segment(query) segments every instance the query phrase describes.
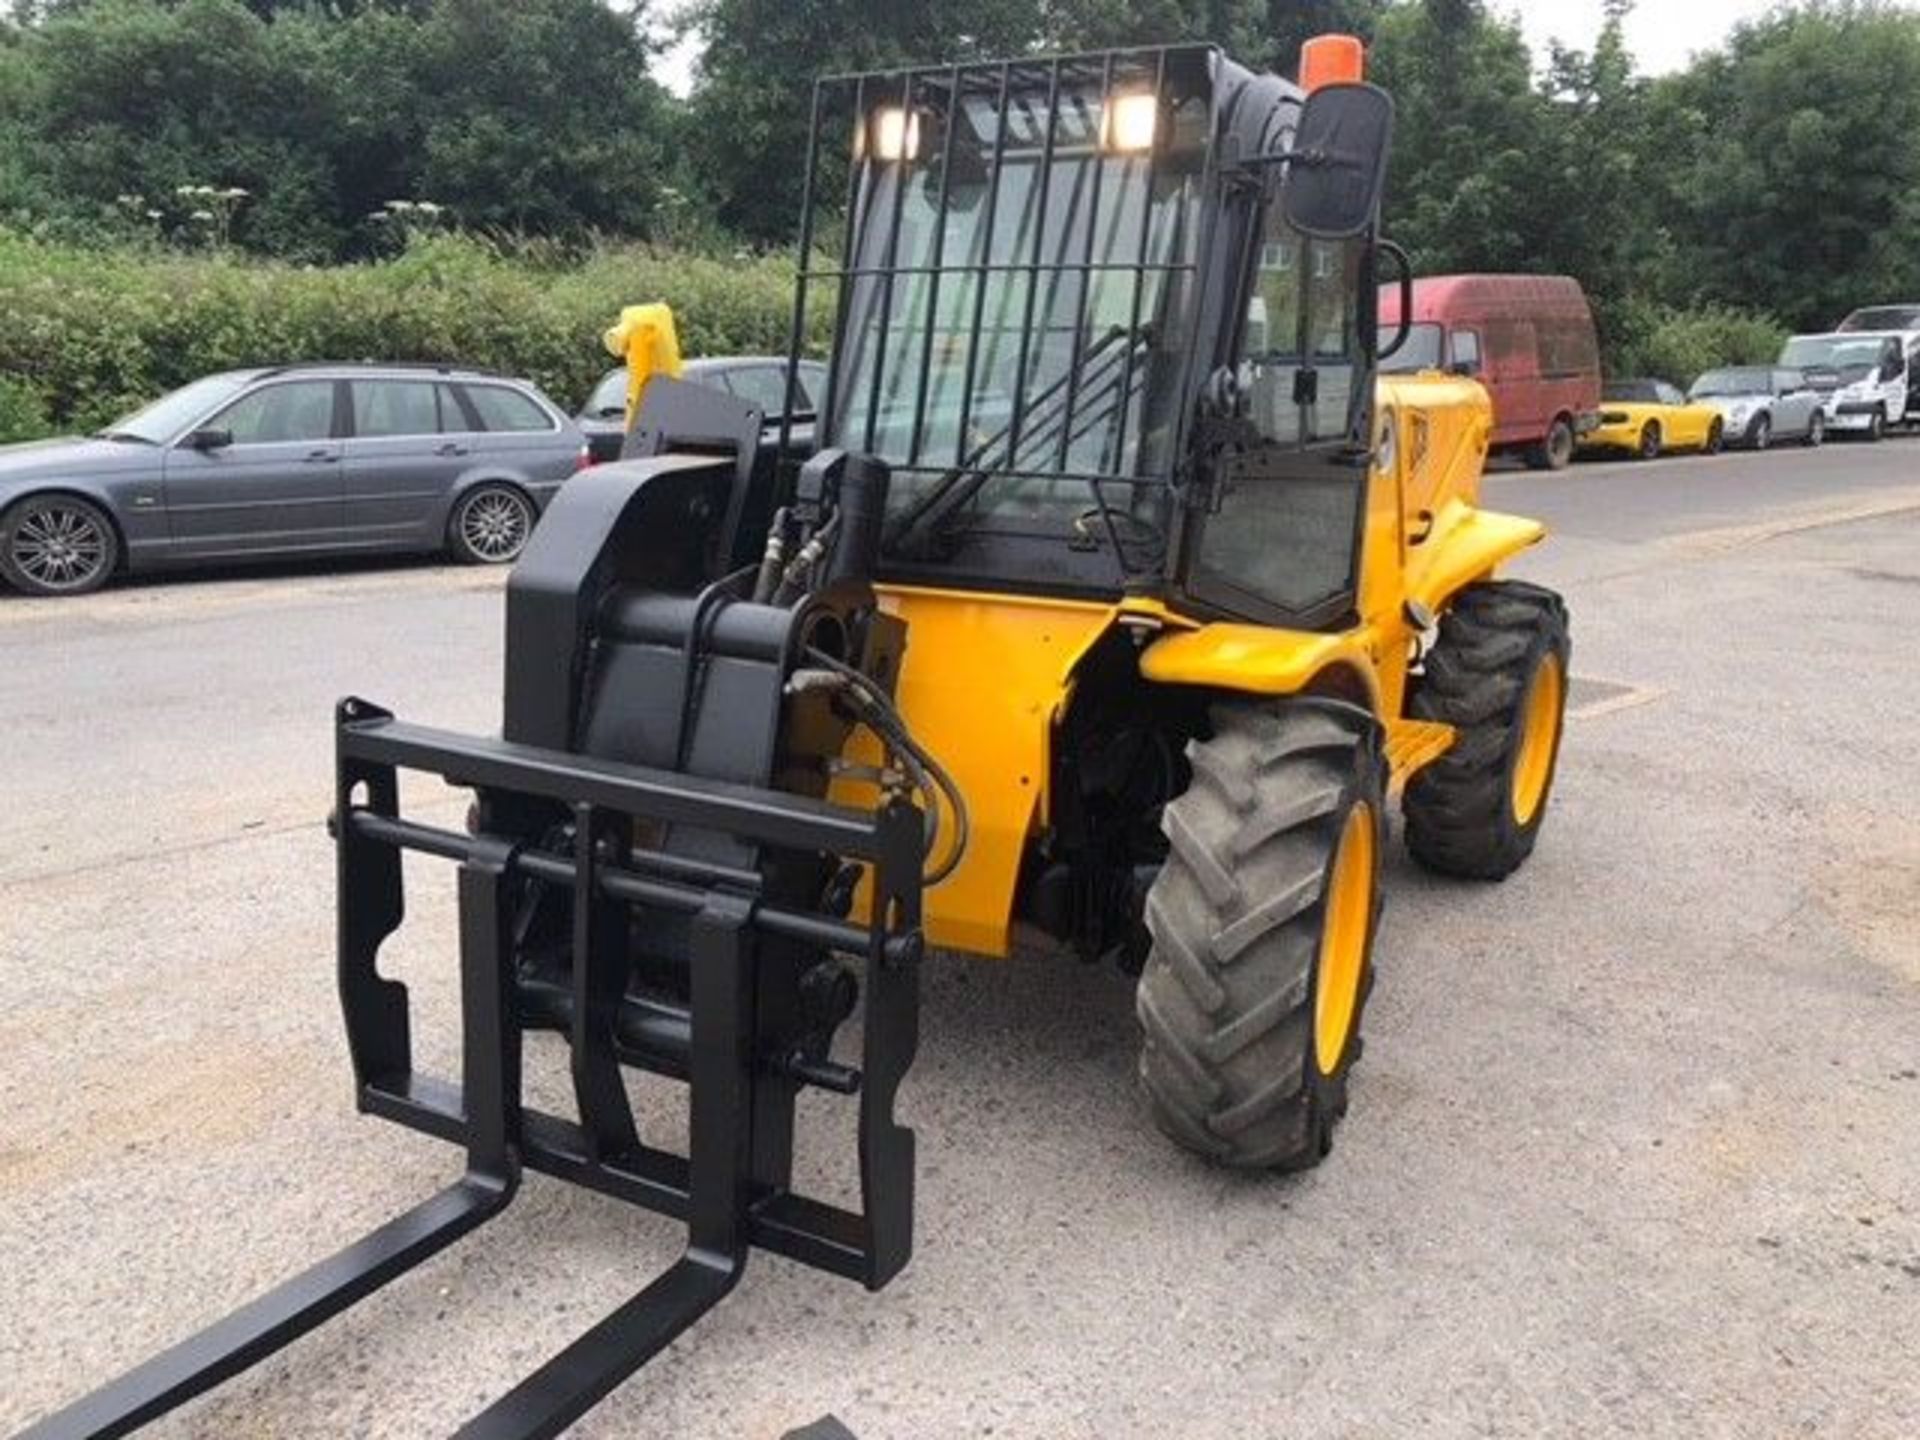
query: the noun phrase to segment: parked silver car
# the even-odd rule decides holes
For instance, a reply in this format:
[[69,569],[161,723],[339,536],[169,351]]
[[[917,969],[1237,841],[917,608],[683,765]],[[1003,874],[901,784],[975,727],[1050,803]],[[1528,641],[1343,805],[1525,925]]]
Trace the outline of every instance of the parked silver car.
[[1824,442],[1826,427],[1824,397],[1814,388],[1802,370],[1778,366],[1738,366],[1712,370],[1699,377],[1688,390],[1690,399],[1717,408],[1724,418],[1725,443],[1763,451],[1776,440],[1795,439],[1815,447]]
[[589,461],[585,436],[540,390],[524,381],[453,367],[327,363],[211,374],[172,393],[93,436],[0,447],[0,578],[31,594],[77,593],[97,588],[117,571],[300,555],[446,550],[467,563],[507,563],[519,555],[541,510],[566,479]]

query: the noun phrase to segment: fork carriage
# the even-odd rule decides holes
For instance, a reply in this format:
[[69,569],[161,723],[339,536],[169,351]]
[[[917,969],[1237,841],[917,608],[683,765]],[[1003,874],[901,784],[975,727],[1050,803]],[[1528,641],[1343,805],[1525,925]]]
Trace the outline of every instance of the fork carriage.
[[[555,1436],[728,1294],[755,1246],[879,1289],[907,1263],[912,1244],[914,1137],[894,1119],[895,1096],[917,1048],[923,812],[890,791],[866,812],[826,802],[827,757],[844,737],[829,708],[790,693],[803,646],[829,642],[870,662],[896,640],[856,579],[787,607],[666,594],[624,577],[645,570],[649,536],[696,496],[727,498],[752,460],[705,457],[582,475],[558,502],[508,591],[509,630],[528,646],[500,740],[410,725],[362,699],[342,700],[335,715],[339,989],[359,1108],[463,1147],[465,1171],[444,1190],[219,1322],[24,1432],[32,1440],[123,1435],[236,1374],[434,1255],[507,1208],[529,1168],[684,1221],[686,1250],[671,1267],[460,1430],[477,1440]],[[379,951],[405,914],[402,852],[451,860],[457,871],[462,1070],[458,1082],[414,1070],[407,987],[378,973]],[[803,1086],[857,1099],[860,1207],[849,1210],[793,1191],[794,1105]],[[624,1082],[629,1067],[688,1085],[688,1149],[674,1154],[641,1139]],[[569,1046],[576,1119],[522,1103],[522,1038],[528,1030],[558,1031]],[[429,826],[400,814],[399,772],[430,772],[477,795],[467,831]],[[858,1066],[833,1058],[833,1034],[858,1008],[864,1012]],[[714,543],[724,507],[712,506],[711,533],[685,532],[693,549]],[[858,872],[870,919],[847,918]]]

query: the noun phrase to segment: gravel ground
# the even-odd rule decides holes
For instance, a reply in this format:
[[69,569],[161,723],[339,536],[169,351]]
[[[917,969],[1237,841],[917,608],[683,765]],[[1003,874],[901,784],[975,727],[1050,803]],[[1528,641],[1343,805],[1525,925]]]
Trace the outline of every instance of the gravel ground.
[[[1558,538],[1521,568],[1571,597],[1578,687],[1551,821],[1530,867],[1499,887],[1447,885],[1393,859],[1366,1058],[1331,1162],[1291,1180],[1222,1175],[1170,1151],[1134,1107],[1129,985],[1064,963],[935,962],[928,977],[921,1057],[903,1099],[922,1146],[917,1255],[881,1295],[763,1254],[731,1300],[575,1429],[592,1438],[769,1437],[832,1411],[865,1440],[930,1437],[1630,1435],[1911,1437],[1920,1431],[1920,830],[1909,769],[1920,693],[1920,444],[1491,477],[1488,503],[1549,518]],[[0,1432],[21,1426],[428,1194],[458,1165],[444,1145],[353,1116],[332,988],[332,867],[324,831],[331,700],[353,690],[426,722],[487,730],[497,710],[498,577],[419,567],[185,578],[54,605],[0,599],[0,968],[10,995],[0,1021]],[[678,1251],[675,1225],[534,1175],[510,1212],[436,1261],[150,1432],[164,1437],[443,1435],[637,1288]],[[414,986],[423,1061],[453,1063],[450,875],[421,863],[388,968]],[[810,1097],[803,1116],[804,1179],[845,1195],[853,1184],[845,1112]],[[529,1056],[532,1098],[565,1104],[565,1058],[545,1043]],[[678,1091],[643,1085],[641,1113],[661,1137],[680,1125]],[[453,821],[463,801],[423,788],[411,807]]]

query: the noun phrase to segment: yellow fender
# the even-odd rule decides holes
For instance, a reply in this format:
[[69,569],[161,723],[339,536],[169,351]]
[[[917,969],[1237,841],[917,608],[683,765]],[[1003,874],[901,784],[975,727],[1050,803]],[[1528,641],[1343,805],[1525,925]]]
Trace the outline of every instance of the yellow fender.
[[1544,538],[1547,530],[1540,521],[1487,510],[1455,500],[1444,503],[1426,540],[1408,553],[1406,594],[1437,614],[1462,587],[1489,577],[1500,564]]
[[1224,691],[1266,695],[1300,694],[1313,689],[1316,681],[1340,668],[1343,687],[1358,684],[1372,709],[1379,710],[1377,685],[1364,631],[1326,634],[1241,624],[1215,623],[1165,636],[1149,646],[1141,657],[1141,674],[1156,683],[1214,688]]
[[626,363],[629,378],[627,398],[626,423],[630,429],[642,401],[646,383],[657,374],[678,380],[682,373],[682,358],[672,308],[662,301],[624,307],[617,322],[603,334],[603,343],[610,354]]

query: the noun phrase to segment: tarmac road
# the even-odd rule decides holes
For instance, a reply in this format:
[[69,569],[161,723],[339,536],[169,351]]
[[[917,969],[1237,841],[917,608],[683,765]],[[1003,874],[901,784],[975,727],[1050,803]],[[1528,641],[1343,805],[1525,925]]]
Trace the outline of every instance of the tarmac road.
[[[1575,614],[1574,707],[1550,823],[1531,866],[1499,887],[1439,883],[1395,855],[1355,1103],[1328,1165],[1291,1180],[1222,1175],[1170,1151],[1134,1108],[1129,984],[1064,963],[935,962],[905,1112],[920,1134],[918,1247],[910,1270],[880,1295],[761,1254],[733,1298],[572,1432],[608,1440],[761,1439],[833,1412],[865,1440],[932,1437],[1622,1436],[1911,1438],[1920,1414],[1920,822],[1911,767],[1920,697],[1920,442],[1491,475],[1487,503],[1549,519],[1557,537],[1518,570],[1566,589]],[[0,1432],[11,1432],[420,1199],[455,1173],[458,1157],[434,1141],[353,1116],[332,988],[333,863],[324,831],[332,701],[354,691],[421,721],[483,731],[497,723],[498,575],[419,566],[176,579],[55,604],[0,599]],[[630,1294],[677,1253],[677,1226],[535,1176],[505,1217],[151,1433],[211,1437],[442,1436]],[[452,1066],[452,911],[445,867],[419,863],[389,968],[414,986],[422,1060]],[[824,1098],[804,1113],[805,1180],[846,1193],[851,1124]],[[534,1099],[563,1102],[565,1059],[538,1044],[529,1060]],[[647,1086],[643,1114],[670,1137],[679,1093]],[[452,822],[465,802],[440,790],[409,801]]]

